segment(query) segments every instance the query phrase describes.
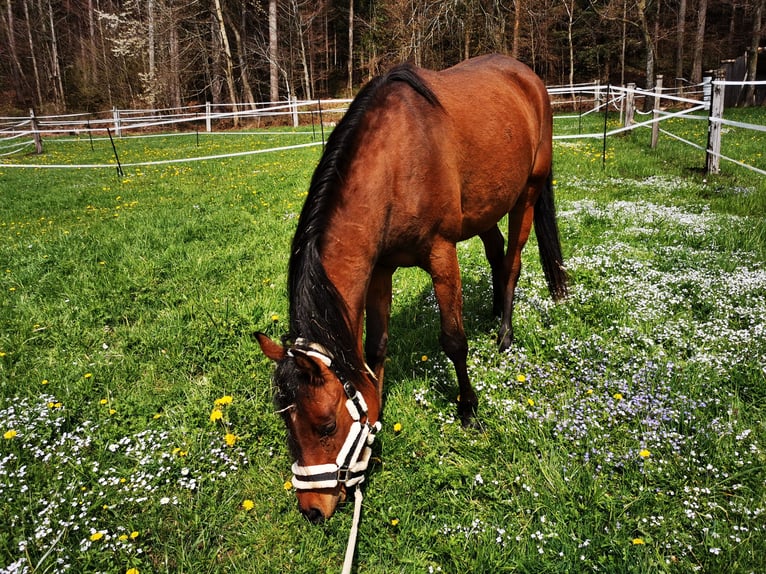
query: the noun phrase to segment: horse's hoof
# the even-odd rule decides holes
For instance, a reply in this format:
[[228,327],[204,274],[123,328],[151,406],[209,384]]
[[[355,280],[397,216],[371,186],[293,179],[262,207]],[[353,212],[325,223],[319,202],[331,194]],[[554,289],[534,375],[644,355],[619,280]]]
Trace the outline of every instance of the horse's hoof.
[[502,353],[506,352],[513,345],[514,339],[512,332],[508,331],[505,335],[498,335],[498,341],[499,351]]
[[463,428],[469,429],[471,428],[480,429],[477,417],[477,404],[462,403],[458,403],[458,412]]

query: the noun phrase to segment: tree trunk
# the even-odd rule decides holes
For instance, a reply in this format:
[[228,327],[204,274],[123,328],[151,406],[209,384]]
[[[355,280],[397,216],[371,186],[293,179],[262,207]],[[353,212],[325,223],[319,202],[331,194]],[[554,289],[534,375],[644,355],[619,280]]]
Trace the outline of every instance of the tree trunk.
[[677,42],[676,47],[676,51],[675,74],[677,83],[683,76],[683,63],[685,27],[687,0],[680,0],[678,18],[676,38]]
[[654,40],[652,36],[646,16],[646,0],[638,0],[636,7],[637,7],[640,26],[644,40],[646,51],[645,69],[646,73],[646,89],[651,90],[654,85],[654,65],[655,61]]
[[54,81],[56,97],[56,103],[62,111],[65,109],[65,100],[62,75],[61,72],[58,48],[58,44],[53,12],[52,4],[51,0],[48,1],[51,47],[51,69],[54,77]]
[[706,15],[708,0],[699,0],[697,26],[693,48],[693,56],[691,80],[692,84],[699,84],[702,79],[702,65],[706,19]]
[[349,96],[353,93],[353,81],[354,59],[354,0],[349,0],[349,10],[348,33],[348,80],[347,89]]
[[[221,41],[224,53],[226,82],[228,87],[230,103],[236,106],[237,100],[237,96],[236,87],[234,79],[233,66],[233,59],[227,34],[220,0],[214,0],[215,9]],[[238,119],[236,115],[234,117],[234,125],[238,126]],[[236,107],[231,111],[236,112]]]
[[[761,0],[756,3],[753,19],[753,24],[751,42],[748,52],[747,72],[746,81],[751,82],[756,81],[758,61],[758,50],[762,33],[762,23],[764,8],[766,0]],[[749,84],[741,93],[741,105],[747,106],[751,106],[755,105],[755,85]]]
[[[237,54],[243,94],[244,99],[251,104],[251,109],[257,109],[252,89],[249,81],[246,54],[246,48],[242,39],[242,35],[236,26],[232,26],[232,31],[235,37],[237,48]],[[243,4],[242,13],[242,29],[245,30],[245,9]]]
[[513,31],[511,52],[511,56],[515,58],[519,58],[520,44],[520,35],[522,12],[523,11],[522,0],[514,0],[514,16]]
[[27,27],[28,40],[30,51],[30,56],[32,64],[35,83],[36,103],[39,109],[43,104],[42,91],[40,77],[32,28],[29,9],[29,0],[24,0],[23,3],[24,11]]
[[278,41],[277,18],[277,0],[269,0],[269,50],[270,78],[270,98],[273,103],[279,101],[279,79],[278,56]]

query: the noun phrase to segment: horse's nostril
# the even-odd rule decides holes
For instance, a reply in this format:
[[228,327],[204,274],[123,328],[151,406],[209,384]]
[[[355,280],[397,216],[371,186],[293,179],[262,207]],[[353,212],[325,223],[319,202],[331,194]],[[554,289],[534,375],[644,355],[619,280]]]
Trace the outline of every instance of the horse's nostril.
[[301,509],[301,511],[307,520],[308,520],[313,524],[319,524],[324,521],[325,517],[321,510],[313,507],[308,509]]

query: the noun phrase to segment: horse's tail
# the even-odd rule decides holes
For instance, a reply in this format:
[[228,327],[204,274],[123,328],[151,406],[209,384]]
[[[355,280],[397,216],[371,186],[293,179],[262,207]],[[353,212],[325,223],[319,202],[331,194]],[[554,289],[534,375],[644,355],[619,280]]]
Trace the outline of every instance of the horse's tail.
[[534,224],[541,262],[551,296],[557,301],[567,296],[567,289],[568,277],[564,266],[555,211],[553,191],[553,177],[551,172],[534,206]]

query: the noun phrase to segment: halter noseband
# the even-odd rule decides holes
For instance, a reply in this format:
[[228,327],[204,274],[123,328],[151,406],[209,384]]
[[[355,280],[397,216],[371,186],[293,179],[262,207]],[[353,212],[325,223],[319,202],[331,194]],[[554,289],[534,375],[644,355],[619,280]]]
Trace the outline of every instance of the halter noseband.
[[[336,371],[347,398],[346,407],[353,420],[349,433],[334,463],[304,466],[299,465],[297,461],[292,465],[293,478],[292,482],[296,490],[307,490],[335,488],[339,484],[349,487],[355,486],[364,481],[366,471],[372,451],[371,446],[377,433],[381,428],[380,421],[370,424],[368,414],[368,408],[363,396],[350,382],[342,380]],[[288,356],[294,356],[294,351],[317,359],[330,368],[334,359],[332,355],[321,345],[299,338],[287,352]],[[364,423],[360,422],[363,416],[366,419]]]

